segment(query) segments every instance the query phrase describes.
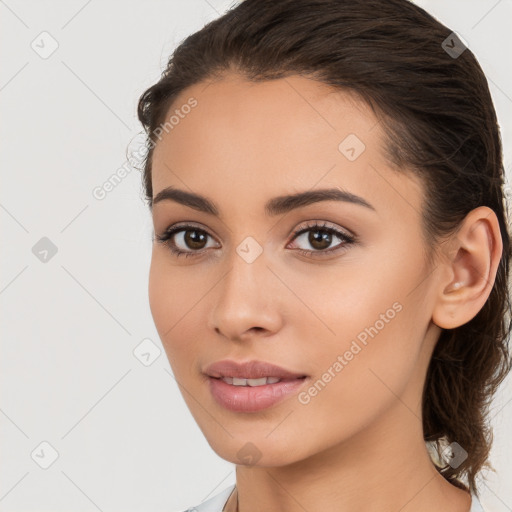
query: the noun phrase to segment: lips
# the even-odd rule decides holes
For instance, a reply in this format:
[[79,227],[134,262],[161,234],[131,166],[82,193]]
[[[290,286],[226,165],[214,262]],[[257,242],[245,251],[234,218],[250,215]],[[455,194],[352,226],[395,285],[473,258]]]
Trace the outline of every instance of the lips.
[[[293,372],[267,362],[255,361],[244,362],[238,363],[231,360],[222,360],[209,365],[204,371],[205,374],[214,378],[222,379],[231,384],[238,385],[259,385],[264,384],[262,378],[271,379],[270,383],[278,382],[274,380],[279,378],[279,381],[292,380],[307,377],[304,374]],[[229,379],[232,379],[230,383]]]
[[262,410],[269,408],[294,395],[307,384],[308,375],[293,372],[269,363],[258,361],[252,361],[240,363],[230,360],[223,360],[210,365],[203,371],[208,377],[209,389],[213,397],[219,405],[231,411],[241,413],[256,413]]
[[241,413],[255,413],[272,407],[285,400],[290,398],[300,392],[306,385],[307,378],[288,380],[272,384],[263,385],[254,387],[248,386],[238,386],[227,384],[221,379],[209,377],[209,389],[212,396],[219,405],[228,410]]

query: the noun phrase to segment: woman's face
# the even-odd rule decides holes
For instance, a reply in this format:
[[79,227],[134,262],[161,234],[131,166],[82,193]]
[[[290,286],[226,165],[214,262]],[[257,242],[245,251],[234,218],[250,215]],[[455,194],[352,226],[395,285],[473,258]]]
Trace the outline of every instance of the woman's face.
[[[363,435],[369,444],[384,430],[396,428],[421,435],[421,393],[430,356],[440,331],[431,321],[437,272],[426,264],[420,220],[423,192],[418,180],[391,169],[384,159],[382,127],[367,107],[353,96],[299,76],[255,84],[230,74],[220,81],[190,87],[174,103],[166,118],[175,115],[155,147],[152,166],[153,198],[169,187],[207,198],[210,208],[203,212],[197,199],[187,205],[165,193],[153,204],[154,236],[163,238],[168,228],[181,227],[166,242],[154,240],[149,282],[149,301],[155,324],[187,405],[210,445],[220,456],[235,463],[275,466],[295,462]],[[259,386],[264,380],[240,387],[206,375],[209,364],[224,360],[239,362],[259,361],[274,364],[302,378]],[[276,199],[326,189],[347,193],[328,200],[280,200]],[[279,401],[267,397],[284,392]],[[177,257],[170,247],[186,252]]]

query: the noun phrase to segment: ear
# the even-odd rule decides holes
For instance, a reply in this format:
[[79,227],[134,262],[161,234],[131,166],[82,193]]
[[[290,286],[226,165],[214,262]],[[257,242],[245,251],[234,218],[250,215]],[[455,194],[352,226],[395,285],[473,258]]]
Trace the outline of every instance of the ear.
[[503,247],[500,229],[498,220],[493,210],[482,205],[468,213],[457,233],[450,240],[448,246],[449,250],[444,253],[439,264],[441,277],[432,319],[435,324],[444,329],[450,329],[458,327],[468,322],[475,317],[484,305],[494,285],[497,270],[502,253]]

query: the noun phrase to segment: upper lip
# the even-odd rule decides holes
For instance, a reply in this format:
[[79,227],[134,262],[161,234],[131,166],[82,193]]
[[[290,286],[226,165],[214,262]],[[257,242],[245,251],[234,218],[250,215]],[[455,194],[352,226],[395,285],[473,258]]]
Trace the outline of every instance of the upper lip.
[[273,377],[283,379],[306,377],[306,375],[289,371],[281,367],[265,362],[255,360],[246,362],[238,362],[231,360],[221,360],[213,363],[207,366],[203,373],[215,378],[230,377],[253,379],[268,377]]

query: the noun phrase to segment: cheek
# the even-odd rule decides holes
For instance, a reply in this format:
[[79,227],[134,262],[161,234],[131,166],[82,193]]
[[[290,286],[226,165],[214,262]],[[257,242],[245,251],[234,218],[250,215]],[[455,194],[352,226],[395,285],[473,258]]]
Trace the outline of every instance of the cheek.
[[[309,360],[315,361],[315,368],[311,384],[298,399],[296,407],[307,420],[305,429],[310,429],[311,437],[320,430],[327,432],[324,441],[326,446],[337,441],[340,437],[349,438],[357,432],[373,423],[376,419],[397,403],[397,397],[402,397],[417,368],[420,339],[414,339],[407,318],[407,308],[403,307],[399,312],[393,309],[394,317],[386,324],[375,320],[366,322],[366,327],[361,328],[353,318],[347,317],[344,323],[341,316],[337,325],[340,333],[335,341],[321,346],[317,351],[309,353]],[[347,334],[343,334],[343,326],[347,326]],[[350,330],[356,335],[348,334]]]
[[173,265],[166,249],[162,247],[153,248],[150,268],[148,288],[149,304],[157,329],[163,336],[162,341],[171,336],[181,328],[182,320],[191,313],[194,306],[204,295],[208,289],[207,276],[201,273],[197,266],[185,266]]
[[155,325],[159,333],[161,340],[164,341],[164,333],[173,325],[169,317],[175,309],[175,295],[171,292],[169,275],[165,270],[162,259],[154,248],[153,250],[149,274],[148,289],[148,295],[150,308]]
[[173,370],[179,370],[176,366],[176,362],[181,363],[190,351],[190,340],[186,340],[183,331],[194,304],[199,300],[193,286],[187,281],[186,272],[182,272],[169,265],[165,255],[161,249],[154,249],[151,261],[148,286],[148,295],[150,308],[154,323]]
[[[363,417],[400,393],[411,379],[420,357],[425,330],[428,324],[428,305],[425,299],[425,287],[414,287],[425,278],[420,256],[409,254],[410,258],[406,260],[388,259],[385,268],[377,263],[365,262],[364,269],[346,273],[340,272],[335,280],[316,280],[316,284],[309,283],[309,304],[324,325],[310,318],[298,321],[301,325],[302,339],[317,340],[307,350],[307,361],[312,361],[311,373],[318,383],[317,390],[311,390],[311,404],[316,403],[318,408],[325,406],[336,411],[330,404],[337,404],[352,411],[358,411]],[[340,421],[344,421],[345,410],[339,412]]]

